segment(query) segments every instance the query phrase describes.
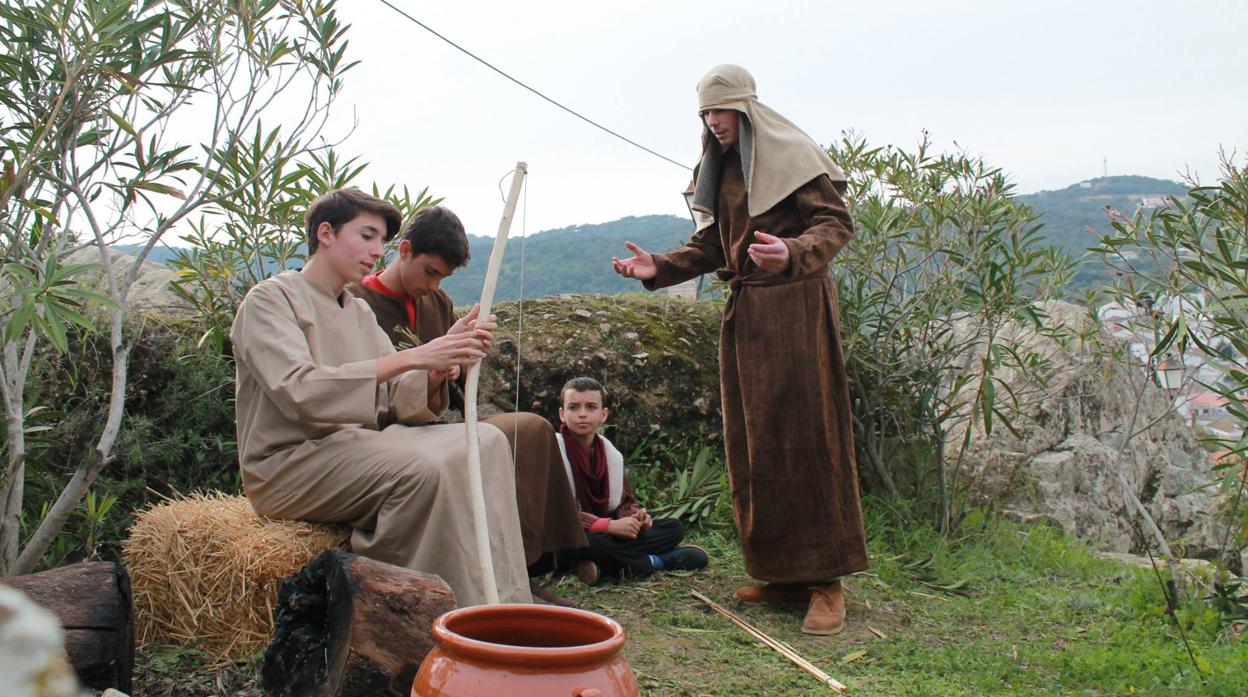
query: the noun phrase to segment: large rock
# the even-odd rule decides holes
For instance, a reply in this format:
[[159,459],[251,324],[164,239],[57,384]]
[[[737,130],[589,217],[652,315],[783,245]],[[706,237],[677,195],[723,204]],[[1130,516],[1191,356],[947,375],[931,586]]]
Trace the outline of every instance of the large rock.
[[[1214,479],[1211,457],[1198,443],[1188,425],[1172,410],[1169,398],[1148,380],[1144,370],[1110,355],[1116,344],[1079,306],[1057,301],[1042,304],[1047,326],[1069,329],[1067,346],[1030,328],[1005,327],[1003,339],[1047,357],[1046,385],[1026,398],[1020,438],[998,425],[990,437],[975,433],[960,466],[973,498],[995,502],[1023,520],[1046,519],[1104,549],[1121,552],[1142,552],[1142,540],[1116,477],[1116,466],[1123,465],[1128,483],[1167,536],[1177,555],[1208,556],[1217,549],[1219,538],[1211,515],[1218,503],[1211,489],[1196,489]],[[945,447],[949,463],[956,462],[965,431],[957,429],[948,434]],[[1026,392],[1030,388],[1015,376],[1004,376],[1013,388]],[[978,387],[970,385],[967,396]]]
[[[1115,462],[1123,462],[1129,483],[1181,555],[1209,555],[1219,542],[1209,515],[1218,504],[1210,490],[1193,491],[1213,478],[1210,456],[1200,447],[1187,425],[1171,410],[1166,395],[1146,380],[1143,369],[1129,366],[1107,355],[1115,340],[1100,329],[1080,306],[1058,302],[1042,305],[1050,326],[1065,327],[1070,335],[1086,334],[1063,345],[1028,328],[1005,327],[1003,340],[1036,350],[1050,360],[1045,389],[1029,393],[1021,378],[1003,374],[1028,403],[1020,439],[998,425],[990,438],[976,433],[959,466],[973,501],[990,502],[1023,520],[1047,520],[1105,550],[1141,553],[1142,543],[1115,476]],[[661,433],[678,441],[693,438],[719,439],[721,425],[717,362],[720,304],[642,295],[601,297],[573,295],[524,301],[522,330],[518,303],[499,304],[498,349],[482,372],[482,413],[513,410],[516,397],[516,353],[520,353],[519,407],[555,420],[560,388],[569,377],[587,375],[602,380],[612,395],[608,433],[626,452],[648,436]],[[956,462],[963,432],[956,428],[948,434],[946,454],[950,463]]]
[[[133,284],[128,292],[125,303],[128,310],[140,313],[154,313],[178,317],[190,317],[194,309],[172,291],[172,284],[176,277],[175,272],[165,265],[150,261],[144,261]],[[83,284],[105,295],[109,295],[109,284],[103,265],[84,273],[79,277]],[[109,263],[118,282],[129,272],[136,260],[134,256],[108,249]],[[66,263],[73,264],[86,263],[101,264],[99,247],[89,246],[74,252],[66,258]]]

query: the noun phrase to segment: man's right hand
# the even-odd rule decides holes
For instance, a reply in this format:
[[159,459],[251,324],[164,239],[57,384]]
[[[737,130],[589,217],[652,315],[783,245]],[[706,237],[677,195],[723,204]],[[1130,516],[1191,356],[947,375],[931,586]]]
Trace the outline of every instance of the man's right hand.
[[614,536],[626,539],[635,539],[641,530],[641,523],[635,518],[629,516],[624,518],[611,520],[608,524],[607,532]]
[[652,255],[640,247],[631,242],[625,242],[626,247],[633,252],[634,256],[624,260],[614,257],[612,259],[613,268],[617,273],[626,277],[635,278],[639,280],[651,280],[657,275],[657,266]]

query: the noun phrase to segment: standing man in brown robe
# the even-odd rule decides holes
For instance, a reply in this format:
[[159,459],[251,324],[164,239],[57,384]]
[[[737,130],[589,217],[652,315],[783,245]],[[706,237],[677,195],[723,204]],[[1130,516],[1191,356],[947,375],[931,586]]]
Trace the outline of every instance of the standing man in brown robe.
[[[352,527],[351,549],[364,556],[441,576],[453,591],[460,606],[482,604],[486,599],[469,498],[465,431],[463,425],[434,425],[449,400],[445,374],[450,368],[482,359],[492,337],[493,318],[478,319],[476,307],[443,337],[411,349],[396,352],[367,305],[344,289],[348,283],[362,279],[382,256],[384,240],[395,236],[401,221],[397,207],[355,189],[339,189],[314,200],[305,219],[309,260],[301,272],[285,271],[255,285],[242,302],[230,332],[236,363],[236,403],[239,456],[245,493],[258,513],[274,518],[343,523]],[[492,558],[499,598],[505,602],[530,602],[507,439],[498,429],[483,423],[479,433],[482,475]]]
[[836,634],[844,628],[845,607],[840,577],[868,568],[851,428],[849,394],[839,335],[839,307],[828,264],[853,235],[853,224],[844,203],[845,177],[822,149],[790,121],[757,101],[754,79],[739,66],[722,65],[712,69],[698,85],[699,115],[703,123],[703,154],[691,184],[692,207],[699,220],[694,235],[684,247],[668,254],[651,254],[629,242],[632,258],[612,260],[617,273],[642,280],[648,290],[673,285],[713,270],[730,285],[722,322],[719,359],[726,452],[736,519],[749,575],[767,583],[742,587],[734,595],[743,602],[809,604],[802,631],[811,634]]
[[[432,206],[420,209],[405,226],[396,259],[379,272],[347,286],[350,292],[370,305],[379,325],[396,348],[430,342],[446,335],[455,324],[452,299],[439,287],[442,280],[469,262],[470,254],[466,233],[460,219],[446,207]],[[582,529],[573,494],[568,484],[553,427],[543,417],[526,411],[496,415],[480,419],[505,433],[514,458],[516,494],[526,563],[534,574],[549,570],[552,554],[588,545]],[[530,592],[539,600],[561,605],[572,603],[531,581]],[[451,383],[459,377],[458,365],[444,376]]]

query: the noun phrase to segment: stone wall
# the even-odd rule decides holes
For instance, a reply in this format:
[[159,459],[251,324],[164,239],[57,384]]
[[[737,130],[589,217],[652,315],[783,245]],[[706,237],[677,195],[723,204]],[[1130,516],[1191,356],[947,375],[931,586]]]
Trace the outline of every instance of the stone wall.
[[565,295],[495,306],[500,324],[496,351],[481,372],[482,414],[515,409],[518,353],[519,357],[519,407],[556,421],[561,387],[571,377],[586,376],[599,380],[610,393],[608,436],[626,452],[646,436],[660,432],[674,438],[720,438],[721,420],[718,381],[718,332],[721,303],[691,301],[663,296],[641,294],[620,296]]

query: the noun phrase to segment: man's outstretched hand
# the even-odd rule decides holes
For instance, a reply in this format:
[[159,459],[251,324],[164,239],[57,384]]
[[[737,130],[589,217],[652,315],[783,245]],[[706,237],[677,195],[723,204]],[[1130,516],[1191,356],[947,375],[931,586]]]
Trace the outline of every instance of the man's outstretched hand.
[[633,252],[634,256],[623,260],[613,256],[612,261],[614,270],[620,275],[641,280],[651,280],[657,275],[657,266],[652,255],[637,245],[631,242],[625,242],[626,247]]

